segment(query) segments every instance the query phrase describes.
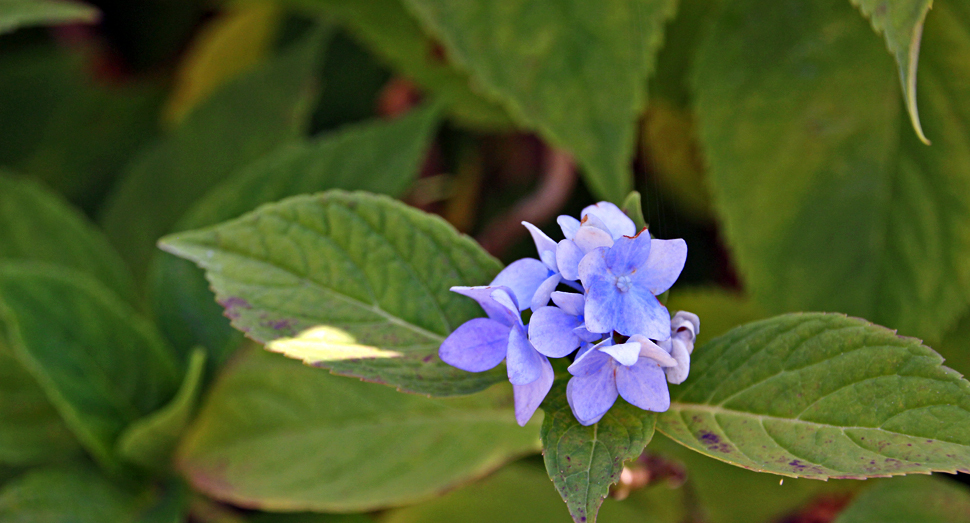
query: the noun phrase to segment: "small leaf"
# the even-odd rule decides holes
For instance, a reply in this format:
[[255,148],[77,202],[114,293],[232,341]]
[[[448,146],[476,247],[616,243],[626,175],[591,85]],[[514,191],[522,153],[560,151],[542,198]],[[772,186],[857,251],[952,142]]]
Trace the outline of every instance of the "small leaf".
[[464,398],[442,400],[402,394],[386,387],[325,374],[277,355],[255,349],[234,362],[216,384],[178,453],[180,466],[195,488],[217,499],[245,507],[285,511],[305,510],[343,512],[364,511],[410,503],[433,495],[492,470],[516,455],[538,451],[537,422],[524,429],[515,424],[509,385]]
[[37,25],[54,25],[70,23],[92,23],[98,20],[100,14],[96,8],[79,2],[59,0],[0,0],[0,34],[6,33],[21,27]]
[[935,477],[911,476],[882,482],[858,496],[838,517],[834,523],[970,523],[970,492],[967,487],[954,482]]
[[[178,231],[212,225],[237,217],[263,204],[303,193],[312,193],[334,188],[350,190],[359,189],[396,196],[404,192],[419,173],[421,162],[426,154],[438,123],[438,108],[433,105],[410,113],[391,122],[375,121],[350,126],[311,142],[287,145],[246,167],[211,191],[194,205],[175,227]],[[223,310],[214,300],[203,272],[190,262],[159,252],[152,272],[153,296],[163,331],[181,352],[197,344],[209,348],[213,364],[218,365],[239,346],[241,338],[223,315]]]
[[136,272],[136,280],[143,279],[157,239],[170,230],[177,220],[195,201],[237,169],[301,135],[309,117],[322,32],[317,31],[265,65],[230,82],[189,115],[173,134],[145,149],[132,160],[118,186],[107,202],[101,220],[109,237]]
[[97,282],[82,273],[35,263],[19,264],[10,262],[0,265],[0,316],[13,352],[40,384],[55,407],[84,446],[106,467],[115,467],[117,463],[113,453],[115,440],[127,425],[154,411],[172,396],[177,386],[178,371],[170,352],[151,325]]
[[924,134],[920,123],[916,98],[917,68],[924,23],[928,12],[933,4],[933,0],[850,0],[870,21],[874,30],[884,35],[888,49],[895,58],[898,66],[905,102],[913,128],[921,141],[928,145],[929,141]]
[[619,481],[624,462],[638,457],[653,436],[656,414],[633,406],[619,398],[607,414],[598,423],[583,427],[575,418],[566,400],[566,379],[555,384],[542,405],[545,415],[541,431],[544,460],[548,474],[565,502],[574,521],[595,523],[598,511],[612,484]]
[[804,313],[785,315],[739,327],[695,350],[690,377],[683,385],[672,387],[672,407],[658,417],[657,429],[674,440],[701,453],[748,469],[793,477],[826,478],[859,478],[939,471],[970,471],[970,384],[957,373],[941,365],[942,357],[915,339],[896,336],[894,332],[861,320],[834,314]]
[[15,523],[107,523],[135,523],[139,521],[139,513],[143,507],[143,501],[128,491],[113,484],[96,472],[85,468],[63,468],[35,469],[0,488],[0,521]]
[[637,231],[639,231],[648,226],[643,215],[641,196],[638,191],[632,191],[625,199],[621,207],[634,223],[636,227]]
[[196,348],[190,356],[188,368],[181,385],[175,396],[165,407],[134,423],[125,429],[117,443],[118,455],[129,462],[151,469],[158,470],[165,468],[182,434],[191,421],[201,390],[205,370],[206,354],[203,348]]
[[207,271],[207,276],[233,325],[270,349],[341,374],[392,385],[406,391],[437,395],[468,394],[507,379],[504,367],[481,373],[464,372],[442,362],[437,355],[439,345],[454,328],[483,313],[475,302],[448,290],[455,285],[486,285],[500,269],[500,264],[468,238],[459,234],[444,221],[385,197],[334,190],[316,195],[290,198],[215,227],[171,235],[159,243],[164,250],[196,262]]
[[512,116],[543,135],[550,143],[573,153],[582,165],[587,185],[597,197],[619,203],[632,188],[631,168],[638,115],[643,107],[646,80],[653,66],[654,54],[661,43],[665,22],[675,11],[676,1],[612,0],[594,3],[583,0],[522,0],[498,2],[487,0],[404,0],[431,33],[440,39],[451,59],[471,72],[473,79],[490,94],[502,100]]

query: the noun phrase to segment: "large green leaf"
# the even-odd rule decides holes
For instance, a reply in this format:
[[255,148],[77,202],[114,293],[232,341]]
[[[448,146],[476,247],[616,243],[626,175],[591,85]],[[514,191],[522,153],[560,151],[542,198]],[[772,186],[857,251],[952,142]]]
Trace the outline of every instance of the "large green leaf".
[[115,439],[127,425],[155,410],[171,397],[178,385],[178,370],[170,351],[150,324],[96,281],[84,274],[63,268],[34,263],[11,263],[0,264],[0,314],[9,344],[18,358],[37,380],[68,425],[85,447],[104,465],[111,466],[117,464],[113,454]]
[[632,188],[631,164],[634,148],[637,120],[643,104],[647,77],[652,68],[656,49],[661,45],[664,25],[676,8],[676,0],[609,0],[593,3],[583,0],[518,0],[499,2],[488,0],[404,0],[434,35],[438,36],[453,59],[471,72],[472,77],[506,105],[511,114],[555,145],[573,153],[582,164],[589,188],[599,197],[620,203]]
[[[208,193],[176,225],[176,230],[187,230],[216,224],[239,216],[263,204],[299,194],[317,192],[329,189],[363,190],[395,196],[400,196],[417,176],[438,122],[436,106],[430,106],[389,122],[369,122],[348,127],[312,142],[288,145],[250,165]],[[239,345],[241,338],[222,314],[223,310],[214,300],[202,271],[190,262],[159,252],[154,263],[152,278],[155,307],[164,333],[175,343],[177,350],[187,350],[198,343],[210,349],[215,364],[219,364]]]
[[931,148],[920,143],[908,127],[889,57],[851,6],[840,0],[800,1],[742,0],[728,3],[698,59],[695,81],[702,136],[710,166],[710,182],[739,268],[753,296],[773,313],[803,310],[839,311],[867,318],[909,334],[935,339],[966,311],[970,297],[970,167],[970,4],[941,0],[928,17],[920,73],[920,104],[929,134],[938,137]]
[[437,395],[472,393],[505,379],[505,370],[501,367],[482,373],[468,373],[445,364],[436,356],[439,345],[454,328],[482,313],[477,303],[448,290],[455,285],[487,285],[501,266],[468,237],[459,234],[447,222],[385,197],[336,190],[312,196],[299,196],[263,207],[236,220],[206,229],[171,235],[160,242],[162,249],[195,262],[207,270],[207,276],[233,325],[272,350],[342,374],[395,386],[402,390]]
[[859,320],[835,314],[810,313],[785,315],[739,327],[694,351],[690,378],[682,385],[672,387],[671,409],[658,417],[657,429],[678,442],[704,454],[749,469],[794,477],[825,478],[856,478],[936,471],[970,471],[970,384],[951,369],[941,366],[942,357],[915,339],[896,336],[893,331]]
[[99,16],[98,10],[93,7],[78,2],[61,0],[0,0],[0,34],[12,31],[20,27],[36,25],[54,25],[68,23],[90,23],[96,21]]
[[633,406],[620,399],[600,421],[590,426],[583,426],[575,418],[566,400],[566,379],[553,386],[542,407],[546,413],[541,432],[544,460],[548,474],[565,502],[574,521],[595,523],[599,509],[613,484],[619,481],[624,462],[638,457],[653,436],[656,414]]
[[179,466],[197,489],[213,497],[247,507],[289,511],[298,510],[354,512],[414,502],[484,474],[517,455],[538,451],[537,422],[522,429],[515,424],[510,386],[492,389],[477,395],[453,399],[434,399],[399,393],[389,388],[346,378],[331,376],[277,355],[256,349],[238,360],[217,383],[179,451]]
[[921,141],[929,145],[921,127],[917,106],[916,90],[917,68],[924,22],[927,14],[933,4],[933,0],[850,0],[870,21],[874,30],[884,35],[888,49],[896,59],[906,105],[913,127]]
[[966,487],[940,478],[913,476],[883,482],[861,494],[851,505],[840,514],[834,523],[970,523],[970,493]]
[[135,523],[139,521],[139,515],[145,502],[134,494],[111,483],[95,471],[83,468],[64,468],[35,469],[0,489],[0,521],[8,523]]
[[124,178],[109,199],[101,218],[108,235],[126,258],[139,279],[144,278],[157,238],[168,232],[194,201],[237,169],[301,135],[312,107],[314,74],[321,45],[320,32],[315,32],[269,63],[230,82],[195,109],[171,135],[147,148],[128,165]]

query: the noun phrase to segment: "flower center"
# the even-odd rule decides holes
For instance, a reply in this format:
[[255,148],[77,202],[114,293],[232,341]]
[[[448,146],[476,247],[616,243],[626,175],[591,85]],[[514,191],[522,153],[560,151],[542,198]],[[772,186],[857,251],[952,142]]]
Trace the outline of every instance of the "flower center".
[[632,287],[632,282],[629,276],[624,275],[619,277],[618,277],[615,284],[618,289],[622,292],[626,292]]

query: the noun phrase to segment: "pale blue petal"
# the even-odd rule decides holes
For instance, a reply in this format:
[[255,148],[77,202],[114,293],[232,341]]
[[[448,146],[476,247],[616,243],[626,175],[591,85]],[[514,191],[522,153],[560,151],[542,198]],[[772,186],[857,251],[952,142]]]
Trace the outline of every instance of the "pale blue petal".
[[621,397],[631,404],[645,410],[657,412],[664,412],[668,410],[670,405],[670,398],[665,375],[660,366],[650,358],[642,358],[632,367],[616,366],[616,387]]
[[512,314],[517,321],[514,323],[521,323],[521,317],[519,314],[517,300],[509,287],[500,286],[493,289],[490,296],[494,301],[502,306]]
[[610,364],[612,357],[598,349],[612,344],[612,340],[606,340],[588,350],[578,353],[576,359],[567,369],[569,373],[575,376],[587,376],[598,371],[604,365]]
[[491,282],[490,286],[505,286],[511,289],[516,299],[520,311],[529,307],[533,296],[538,288],[550,275],[550,271],[543,262],[530,258],[524,258],[514,262],[501,271]]
[[550,269],[558,272],[555,255],[556,256],[557,243],[549,237],[543,232],[531,223],[523,221],[522,223],[529,231],[535,243],[540,259]]
[[512,312],[505,306],[495,300],[491,295],[498,287],[487,286],[467,287],[456,286],[449,289],[452,291],[461,294],[476,300],[490,318],[510,327],[515,324],[521,321],[518,311]]
[[595,345],[592,343],[582,343],[574,358],[574,362],[579,360],[588,352],[593,349]]
[[521,426],[525,426],[538,408],[551,388],[555,377],[553,369],[549,361],[545,357],[541,357],[541,372],[539,378],[530,383],[522,385],[513,385],[515,410],[515,415],[517,423]]
[[587,253],[595,249],[602,247],[611,247],[614,242],[612,236],[608,231],[592,226],[584,224],[574,236],[573,241],[582,252]]
[[557,219],[557,223],[559,224],[565,239],[571,240],[575,235],[581,225],[580,221],[568,215],[560,215]]
[[529,338],[536,350],[547,357],[560,358],[566,356],[578,348],[582,341],[573,334],[573,329],[580,325],[580,321],[576,316],[570,315],[556,307],[542,307],[535,310],[530,320],[529,328]]
[[549,303],[551,295],[561,280],[560,274],[556,273],[547,278],[537,289],[531,300],[531,308],[534,310],[545,306]]
[[[613,330],[628,336],[638,334],[653,340],[664,340],[670,338],[670,316],[666,308],[648,291],[635,287],[626,292],[616,292],[616,298]],[[588,312],[591,299],[587,299],[587,310]],[[589,323],[589,315],[586,315],[587,326]]]
[[670,367],[665,369],[667,381],[672,384],[681,384],[688,377],[690,365],[690,355],[686,345],[682,340],[675,338],[672,341],[672,349],[671,356],[676,362],[676,366]]
[[481,372],[494,368],[505,358],[509,335],[509,327],[491,319],[481,318],[475,318],[461,325],[446,338],[439,348],[439,357],[451,366],[470,372]]
[[538,353],[529,341],[524,327],[516,326],[511,329],[508,336],[506,361],[508,376],[511,383],[515,385],[524,385],[534,381],[540,377],[543,357]]
[[599,350],[609,355],[617,362],[625,366],[630,366],[635,364],[638,360],[641,347],[640,343],[627,343],[605,346]]
[[605,263],[616,276],[629,275],[633,278],[644,277],[643,270],[651,255],[652,243],[648,233],[645,231],[634,237],[621,237],[616,240],[613,246],[605,255]]
[[[644,337],[639,335],[634,335],[629,338],[629,342],[635,342],[640,344],[640,349],[639,356],[652,359],[657,362],[660,366],[665,368],[677,366],[678,362],[673,358],[667,348],[663,347]],[[660,343],[669,344],[669,340]]]
[[588,343],[592,343],[601,341],[606,334],[604,333],[593,333],[587,330],[584,322],[582,325],[573,329],[573,333],[581,340]]
[[687,245],[683,239],[665,240],[659,240],[653,239],[651,243],[649,254],[645,264],[639,269],[634,278],[636,285],[644,286],[655,295],[661,294],[670,288],[678,278],[684,267],[687,254]]
[[556,291],[551,294],[552,301],[561,309],[568,314],[575,316],[579,316],[583,314],[585,301],[584,295],[577,293],[569,293]]
[[592,333],[608,333],[613,331],[616,320],[617,310],[620,305],[621,293],[615,284],[615,279],[609,272],[605,265],[604,254],[607,249],[598,249],[585,256],[580,264],[579,272],[586,291],[584,314],[586,328]]
[[581,216],[585,216],[588,214],[594,215],[604,222],[612,234],[614,239],[624,236],[633,236],[637,233],[635,223],[616,205],[609,202],[600,202],[583,209]]
[[683,341],[687,348],[688,354],[692,353],[696,335],[699,331],[700,325],[699,319],[697,315],[686,311],[679,311],[671,318],[671,335]]
[[581,377],[575,376],[568,381],[566,393],[567,400],[576,419],[583,425],[591,425],[600,419],[614,404],[618,395],[618,391],[614,373],[614,364],[603,365],[597,372]]
[[570,239],[559,241],[557,248],[557,263],[559,271],[563,278],[567,280],[579,280],[578,266],[586,253],[581,249]]

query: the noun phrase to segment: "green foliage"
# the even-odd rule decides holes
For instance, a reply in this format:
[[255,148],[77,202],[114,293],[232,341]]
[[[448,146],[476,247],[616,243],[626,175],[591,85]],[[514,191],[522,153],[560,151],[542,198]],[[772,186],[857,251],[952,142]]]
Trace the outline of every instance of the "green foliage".
[[207,276],[233,325],[270,349],[341,374],[392,385],[402,390],[437,395],[468,394],[505,380],[504,367],[481,373],[469,373],[447,365],[436,356],[440,343],[456,326],[482,313],[476,302],[448,290],[453,286],[488,283],[501,266],[476,244],[439,219],[384,197],[335,190],[313,196],[296,197],[263,207],[236,220],[207,229],[172,235],[162,240],[160,247],[206,268]]
[[7,340],[16,356],[37,380],[64,420],[80,441],[104,466],[117,467],[113,444],[125,426],[150,413],[170,399],[177,385],[178,371],[170,350],[147,321],[96,281],[82,273],[52,266],[9,262],[0,265],[0,315]]
[[[400,196],[416,177],[438,122],[437,106],[429,106],[390,122],[369,122],[348,127],[310,142],[290,144],[247,166],[218,186],[197,202],[175,226],[175,230],[185,230],[212,225],[237,217],[263,204],[304,193],[313,193],[329,189],[362,190]],[[159,253],[156,257],[152,278],[155,307],[163,330],[181,351],[199,343],[209,348],[215,363],[221,363],[240,344],[241,338],[222,315],[223,309],[213,301],[212,294],[202,272],[190,262]]]
[[745,468],[793,477],[826,478],[859,478],[922,472],[967,470],[970,457],[970,384],[954,371],[942,366],[940,356],[914,339],[896,336],[892,331],[841,315],[813,313],[786,315],[742,326],[694,351],[690,381],[672,389],[672,408],[658,417],[657,428],[672,439],[699,452]]
[[6,523],[137,523],[143,503],[139,497],[111,483],[94,471],[79,467],[60,467],[34,470],[0,488],[0,519]]
[[0,34],[9,32],[21,27],[36,25],[54,25],[66,23],[90,23],[98,20],[99,12],[95,8],[78,2],[61,0],[0,0]]
[[939,478],[912,476],[889,482],[883,482],[861,494],[834,522],[836,523],[970,523],[970,493],[967,488]]
[[656,414],[630,405],[621,398],[599,422],[589,426],[582,426],[573,415],[565,397],[566,379],[554,385],[542,407],[546,414],[541,431],[544,459],[548,474],[565,502],[574,521],[595,523],[598,511],[612,484],[619,481],[624,462],[640,455],[653,436]]
[[511,115],[555,145],[572,152],[584,168],[585,181],[596,196],[619,204],[632,188],[630,162],[633,154],[637,116],[643,106],[647,75],[652,71],[654,53],[661,44],[664,24],[676,9],[676,1],[610,0],[592,4],[582,0],[509,1],[498,3],[487,0],[404,0],[414,13],[441,41],[453,60],[471,72],[472,78],[506,106]]
[[177,445],[182,434],[190,422],[200,395],[205,368],[206,354],[203,348],[195,348],[189,359],[189,364],[181,385],[176,394],[168,404],[144,418],[135,422],[120,435],[117,445],[117,453],[125,460],[149,469],[163,470],[167,466],[172,453]]
[[538,450],[537,423],[525,428],[517,427],[511,406],[511,389],[507,386],[459,399],[432,399],[399,393],[390,388],[329,375],[279,356],[257,350],[247,353],[234,363],[216,384],[179,452],[180,467],[196,488],[213,497],[249,507],[286,511],[303,510],[346,512],[368,510],[414,502],[484,474],[517,455]]
[[173,133],[141,151],[128,166],[123,178],[106,205],[101,221],[110,238],[129,262],[139,280],[143,279],[157,239],[168,232],[194,201],[223,180],[236,169],[297,138],[303,132],[312,107],[314,74],[321,45],[321,33],[316,31],[264,66],[241,76],[215,93],[192,112]]
[[[861,19],[841,0],[798,3],[798,9],[770,0],[745,0],[728,4],[700,53],[695,79],[701,133],[711,168],[711,185],[742,275],[752,293],[769,311],[832,310],[857,315],[913,335],[936,338],[966,311],[970,300],[970,238],[965,229],[970,217],[970,172],[964,166],[970,164],[967,125],[970,120],[970,60],[970,11],[964,2],[939,1],[929,17],[923,45],[920,102],[928,133],[939,137],[932,147],[923,146],[907,128],[888,58]],[[752,12],[757,12],[759,23],[748,23]]]
[[624,200],[621,207],[634,223],[638,231],[648,226],[647,225],[643,215],[641,199],[640,193],[636,191],[632,191]]

